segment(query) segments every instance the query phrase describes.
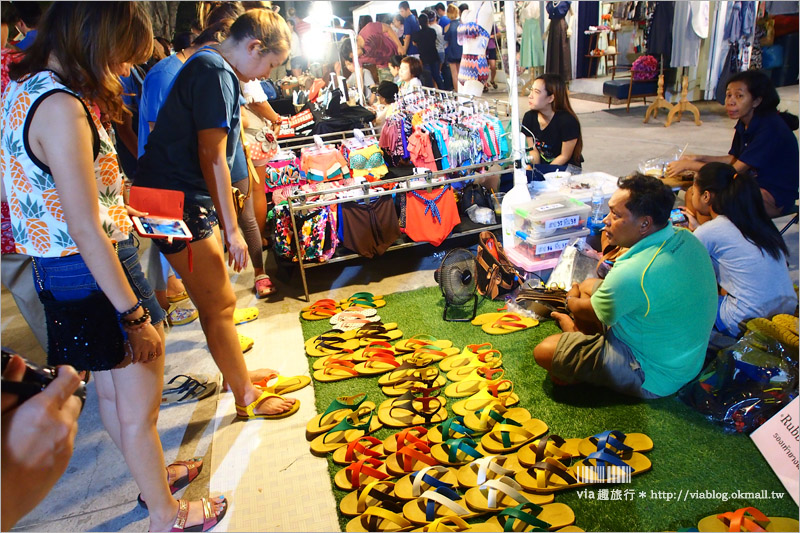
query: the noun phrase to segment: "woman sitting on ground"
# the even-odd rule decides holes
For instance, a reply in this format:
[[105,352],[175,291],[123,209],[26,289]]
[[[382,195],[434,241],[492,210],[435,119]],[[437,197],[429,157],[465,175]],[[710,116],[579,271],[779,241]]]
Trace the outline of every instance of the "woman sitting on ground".
[[419,59],[411,56],[408,56],[402,59],[399,74],[401,82],[399,86],[400,90],[400,94],[405,94],[423,86],[419,78],[423,70],[423,64]]
[[[20,63],[11,66],[11,80],[5,92],[1,145],[20,147],[15,153],[3,150],[4,185],[8,194],[17,252],[32,256],[40,295],[85,308],[85,299],[98,297],[115,311],[128,342],[118,333],[119,344],[114,343],[111,330],[93,332],[90,325],[71,323],[82,330],[85,341],[78,347],[64,341],[61,348],[49,346],[48,363],[54,365],[70,364],[80,371],[94,371],[102,423],[120,451],[141,492],[141,501],[147,502],[151,531],[208,530],[224,515],[227,503],[223,497],[191,502],[175,500],[171,494],[196,477],[202,461],[188,461],[165,468],[163,452],[157,429],[164,369],[164,315],[139,265],[136,241],[130,236],[131,220],[123,202],[123,181],[113,146],[99,119],[98,106],[108,118],[120,124],[125,113],[118,76],[127,76],[131,65],[143,62],[152,53],[152,26],[143,4],[134,2],[53,2],[44,15],[37,38]],[[47,323],[49,339],[68,339],[82,333],[59,320]]]
[[582,160],[582,140],[580,124],[576,115],[571,107],[565,82],[561,76],[556,74],[543,74],[534,81],[528,100],[531,110],[525,113],[522,122],[522,132],[526,136],[533,164],[565,165],[570,164],[581,166]]
[[707,163],[699,171],[693,183],[694,205],[699,213],[709,217],[710,221],[698,226],[697,221],[687,209],[685,212],[695,235],[706,247],[711,257],[720,287],[719,305],[715,328],[723,334],[736,337],[739,332],[739,323],[757,317],[770,317],[782,313],[792,313],[798,304],[786,261],[788,250],[786,244],[766,213],[758,183],[745,171],[737,171],[733,166],[722,163]]
[[[770,78],[761,71],[750,70],[735,74],[727,83],[725,107],[729,118],[738,119],[729,155],[723,156],[699,155],[685,155],[679,160],[669,164],[667,170],[668,178],[686,170],[698,171],[705,163],[718,162],[733,165],[737,172],[749,171],[754,174],[760,187],[767,215],[772,219],[792,212],[798,197],[798,186],[797,181],[800,169],[797,139],[792,131],[798,129],[798,117],[789,113],[776,111],[780,99]],[[686,204],[690,211],[695,212],[691,189],[687,193]],[[700,221],[706,220],[699,214]]]
[[185,194],[183,219],[192,233],[191,249],[184,241],[153,240],[176,271],[181,275],[190,297],[197,308],[211,354],[234,394],[237,414],[241,418],[279,418],[295,413],[299,405],[294,400],[257,390],[250,381],[233,319],[236,298],[228,276],[217,221],[222,223],[229,261],[237,272],[248,266],[248,248],[239,230],[231,193],[231,166],[236,152],[241,153],[239,83],[269,76],[271,70],[285,61],[289,54],[290,32],[287,24],[272,11],[257,9],[244,12],[231,26],[228,37],[219,45],[206,47],[195,53],[178,74],[159,114],[144,154],[139,161],[135,185],[181,191]]

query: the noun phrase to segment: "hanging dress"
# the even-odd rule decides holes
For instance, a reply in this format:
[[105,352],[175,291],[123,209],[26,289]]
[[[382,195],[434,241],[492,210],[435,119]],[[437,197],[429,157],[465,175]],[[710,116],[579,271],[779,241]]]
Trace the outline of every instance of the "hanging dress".
[[572,65],[570,52],[569,39],[567,32],[567,24],[565,19],[570,7],[570,1],[555,2],[551,1],[546,3],[546,8],[550,18],[548,33],[546,60],[546,72],[561,75],[566,82],[572,79]]
[[539,16],[527,18],[524,23],[522,33],[521,54],[520,63],[523,68],[527,68],[544,66],[545,62],[544,47]]

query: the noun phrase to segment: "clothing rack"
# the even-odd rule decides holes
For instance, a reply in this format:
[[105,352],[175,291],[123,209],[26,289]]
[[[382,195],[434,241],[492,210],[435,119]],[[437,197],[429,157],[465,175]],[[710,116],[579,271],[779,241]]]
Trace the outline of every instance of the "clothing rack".
[[[292,227],[294,246],[300,269],[306,302],[310,302],[306,270],[314,267],[361,258],[362,256],[355,253],[334,257],[324,262],[316,263],[305,263],[303,257],[294,213],[317,209],[322,207],[373,198],[442,186],[474,179],[499,175],[507,171],[501,170],[444,179],[435,183],[432,179],[457,172],[478,170],[487,166],[485,162],[479,164],[396,178],[391,178],[368,183],[340,187],[326,190],[325,194],[335,194],[352,190],[361,189],[365,194],[361,197],[351,197],[320,201],[308,201],[308,196],[319,196],[321,192],[302,192],[290,196],[288,204]],[[491,225],[482,225],[477,228],[450,234],[447,239],[479,233],[483,231],[491,231],[501,228],[501,223]],[[427,242],[405,241],[390,246],[385,252],[427,244]],[[392,185],[405,182],[406,187],[390,190],[379,189],[384,185]],[[491,162],[499,164],[513,163],[513,159],[509,158]],[[410,185],[409,180],[424,178],[425,183]]]
[[[354,136],[354,130],[347,130],[340,132],[334,132],[315,136],[311,135],[310,136],[294,137],[278,140],[278,144],[281,149],[298,149],[315,145],[316,143],[314,137],[319,137],[325,142],[334,142],[343,141]],[[367,136],[374,136],[376,137],[380,135],[380,128],[372,125],[362,128],[358,128]]]

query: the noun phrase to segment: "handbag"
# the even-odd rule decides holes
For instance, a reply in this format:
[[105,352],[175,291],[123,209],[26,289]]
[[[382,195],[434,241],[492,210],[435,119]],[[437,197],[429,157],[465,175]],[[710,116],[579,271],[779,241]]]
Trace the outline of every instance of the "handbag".
[[480,294],[490,299],[495,300],[515,290],[521,284],[521,278],[516,268],[507,257],[500,242],[495,238],[494,234],[488,231],[484,231],[480,233],[476,256],[477,270],[477,289]]
[[459,211],[461,213],[465,213],[471,206],[476,205],[479,207],[484,207],[491,208],[491,204],[488,191],[483,185],[476,183],[470,183],[463,188],[458,205]]
[[84,370],[100,371],[113,369],[121,363],[125,356],[125,338],[115,307],[101,290],[94,291],[88,296],[76,300],[62,301],[56,300],[51,291],[45,290],[36,263],[33,258],[34,275],[39,288],[38,296],[44,307],[47,330],[47,342],[48,364],[52,366],[69,364],[79,371]]
[[552,312],[569,313],[566,304],[567,291],[557,287],[537,287],[529,289],[524,288],[518,292],[515,300],[517,304],[531,311],[544,318],[549,318]]
[[242,193],[236,186],[231,186],[232,198],[237,217],[240,217],[244,209],[246,201],[250,196],[252,191],[252,181],[254,180],[258,183],[258,176],[251,160],[244,133],[244,129],[240,127],[240,134],[242,145],[247,163],[248,171],[248,184],[247,193]]

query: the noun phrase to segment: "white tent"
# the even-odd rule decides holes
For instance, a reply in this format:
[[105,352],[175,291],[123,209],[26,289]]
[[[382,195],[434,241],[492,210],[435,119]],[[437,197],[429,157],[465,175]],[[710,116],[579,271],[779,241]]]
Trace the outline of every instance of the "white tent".
[[[399,1],[371,1],[365,3],[357,8],[353,9],[353,20],[354,24],[358,24],[359,17],[363,15],[370,15],[374,21],[379,14],[397,14]],[[435,4],[438,2],[424,1],[409,1],[410,9],[415,10],[419,14],[425,8]]]

